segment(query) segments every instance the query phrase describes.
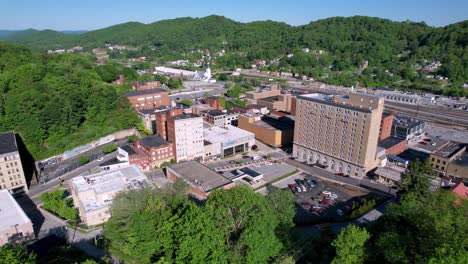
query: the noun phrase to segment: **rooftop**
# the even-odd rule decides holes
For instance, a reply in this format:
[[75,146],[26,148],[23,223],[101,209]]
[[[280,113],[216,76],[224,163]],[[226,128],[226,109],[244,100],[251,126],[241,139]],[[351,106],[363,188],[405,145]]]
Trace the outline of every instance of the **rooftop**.
[[120,160],[116,157],[115,157],[111,159],[99,164],[100,167],[108,166],[117,164],[129,162],[127,161],[122,161]]
[[7,229],[18,224],[19,225],[31,222],[17,202],[11,195],[8,190],[1,190],[0,193],[0,231]]
[[156,148],[164,145],[168,145],[169,143],[158,135],[152,135],[154,136],[150,136],[140,139],[141,144],[142,144],[147,147],[154,148]]
[[208,128],[204,128],[203,132],[205,141],[212,143],[223,143],[223,145],[229,144],[231,141],[235,141],[246,140],[254,139],[255,135],[252,133],[236,127],[227,124],[226,128],[222,128],[217,126],[213,126]]
[[285,131],[290,129],[294,129],[294,120],[288,117],[282,117],[276,118],[269,116],[263,116],[260,120],[253,122],[254,125],[270,130],[276,130]]
[[452,163],[460,166],[464,166],[468,167],[468,154],[466,153],[465,153],[460,157],[452,161]]
[[345,96],[335,95],[331,95],[320,93],[313,93],[311,94],[304,94],[297,96],[298,101],[300,99],[323,104],[330,105],[336,107],[347,109],[355,111],[367,113],[372,113],[370,112],[372,111],[367,108],[363,108],[352,106],[348,104],[344,104],[335,102],[334,100],[334,96],[341,97],[347,97]]
[[0,133],[0,154],[4,154],[13,152],[18,151],[17,145],[14,132],[2,132],[4,133]]
[[465,147],[464,145],[457,142],[448,141],[445,145],[443,145],[439,148],[433,152],[433,155],[445,158],[450,158],[452,157],[461,151]]
[[188,114],[187,113],[183,114],[169,117],[173,120],[181,120],[193,118],[201,118],[200,116],[190,113]]
[[403,116],[399,115],[395,115],[393,121],[392,126],[396,126],[408,128],[412,128],[420,125],[424,123],[423,121],[413,118]]
[[179,176],[183,178],[187,181],[192,185],[204,190],[206,192],[213,190],[228,184],[232,182],[227,179],[204,165],[198,162],[194,161],[187,161],[179,163],[173,164],[168,166],[168,168],[175,172]]
[[137,154],[135,150],[129,145],[125,145],[121,147],[119,147],[130,155]]
[[133,91],[127,92],[127,96],[134,96],[143,95],[159,93],[168,93],[168,92],[162,89],[156,88],[155,89],[143,90]]
[[384,167],[378,167],[374,174],[376,174],[382,177],[388,178],[394,181],[400,181],[401,179],[401,174],[405,172],[406,170],[406,168],[390,164],[388,164]]
[[406,140],[394,137],[388,137],[382,140],[378,143],[378,146],[384,148],[384,149],[388,149],[394,146],[399,144],[404,141]]
[[462,198],[468,198],[468,189],[463,182],[459,182],[452,190],[452,191]]
[[208,115],[213,116],[219,116],[226,115],[226,113],[220,110],[209,110],[205,113]]
[[127,167],[103,172],[86,176],[79,176],[72,179],[71,186],[77,191],[78,195],[82,192],[92,191],[96,195],[100,195],[109,194],[109,198],[101,202],[94,199],[80,200],[81,203],[86,211],[90,211],[111,205],[112,200],[111,196],[115,193],[122,190],[134,190],[141,189],[149,185],[145,175],[134,165],[131,165]]

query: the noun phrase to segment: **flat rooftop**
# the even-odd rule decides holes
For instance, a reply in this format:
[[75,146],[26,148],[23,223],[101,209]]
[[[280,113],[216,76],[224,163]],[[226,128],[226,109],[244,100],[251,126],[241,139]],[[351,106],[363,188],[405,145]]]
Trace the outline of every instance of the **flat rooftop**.
[[188,114],[187,113],[183,114],[169,117],[174,120],[181,120],[193,118],[201,118],[203,117],[190,113]]
[[[137,166],[131,165],[127,167],[103,172],[86,176],[79,176],[72,179],[71,185],[77,192],[79,197],[81,192],[93,191],[95,195],[102,195],[108,193],[111,195],[119,191],[126,190],[138,190],[147,187],[149,184],[146,177]],[[112,198],[102,202],[91,199],[84,200],[80,199],[80,202],[86,211],[91,211],[105,207],[110,205],[112,201]]]
[[226,143],[230,141],[243,140],[250,140],[255,138],[255,135],[252,133],[236,127],[227,124],[226,128],[222,128],[217,126],[213,126],[208,128],[204,128],[203,132],[204,136],[204,140],[213,143]]
[[175,172],[179,176],[187,180],[190,184],[207,192],[219,188],[232,182],[199,162],[193,161],[187,161],[179,163],[173,164],[168,166],[168,168]]
[[144,95],[155,94],[164,93],[168,93],[168,92],[162,89],[156,88],[155,89],[143,90],[133,91],[127,92],[127,96],[133,96]]
[[452,163],[456,164],[456,165],[468,167],[468,153],[465,152],[461,157],[452,161]]
[[397,126],[401,127],[410,128],[416,127],[423,124],[424,122],[420,120],[413,118],[399,115],[395,115],[393,121],[392,126]]
[[371,113],[372,111],[367,108],[363,108],[352,106],[348,104],[344,104],[335,102],[334,99],[335,96],[340,97],[345,97],[347,96],[333,95],[326,94],[320,93],[314,93],[310,94],[304,94],[297,96],[297,99],[300,99],[318,103],[332,106],[351,110],[361,112],[367,113]]
[[11,132],[6,132],[0,133],[0,154],[4,154],[13,152],[18,151],[17,143],[16,142],[15,133],[10,131]]
[[449,141],[444,145],[440,147],[440,148],[433,152],[433,156],[434,155],[445,158],[450,158],[459,152],[465,147],[464,145],[457,142]]
[[125,145],[121,147],[120,148],[125,151],[130,155],[137,154],[137,152],[129,145]]
[[384,167],[378,167],[374,174],[376,174],[382,177],[392,179],[390,180],[396,181],[400,181],[401,179],[401,174],[405,172],[406,170],[406,168],[390,164],[388,164]]
[[220,110],[209,110],[205,113],[208,115],[213,116],[222,116],[228,114]]
[[150,136],[140,139],[140,142],[145,146],[151,148],[156,148],[164,145],[168,145],[170,143],[168,142],[158,135],[152,135],[154,136]]
[[382,140],[378,143],[378,146],[385,149],[388,149],[394,146],[399,144],[404,141],[406,140],[394,137],[388,137]]
[[1,190],[0,193],[0,232],[18,224],[19,225],[31,222],[17,202],[11,195],[8,190]]
[[290,118],[286,117],[282,117],[276,118],[268,116],[263,116],[261,120],[256,121],[251,124],[253,124],[262,128],[270,130],[275,130],[286,131],[292,129],[294,129],[294,122],[295,121]]

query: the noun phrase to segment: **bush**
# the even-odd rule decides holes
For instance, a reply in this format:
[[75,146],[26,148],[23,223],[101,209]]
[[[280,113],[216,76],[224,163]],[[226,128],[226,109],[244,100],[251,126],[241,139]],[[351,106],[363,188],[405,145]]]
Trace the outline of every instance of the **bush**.
[[132,135],[127,137],[127,141],[128,143],[132,143],[136,141],[138,137],[136,135]]
[[363,198],[359,204],[354,204],[352,208],[352,212],[350,217],[351,219],[355,219],[366,213],[376,206],[376,201],[372,199],[368,200],[365,198]]
[[64,190],[60,189],[50,192],[46,192],[42,193],[40,198],[43,204],[42,207],[58,215],[63,218],[68,220],[72,222],[76,222],[78,220],[78,216],[76,208],[74,207],[72,198],[63,199],[64,194]]
[[102,150],[104,154],[107,154],[112,152],[116,150],[117,148],[118,147],[114,144],[112,144],[104,146]]
[[193,102],[189,99],[184,99],[180,101],[180,103],[189,107],[192,106]]
[[90,161],[89,157],[85,156],[81,156],[79,159],[79,161],[80,165],[84,165],[90,162]]

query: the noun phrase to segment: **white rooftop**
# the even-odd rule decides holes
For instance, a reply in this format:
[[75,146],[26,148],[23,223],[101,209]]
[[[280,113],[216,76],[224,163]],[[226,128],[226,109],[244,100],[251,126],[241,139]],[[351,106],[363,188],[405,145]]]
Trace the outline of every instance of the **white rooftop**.
[[191,71],[183,70],[172,68],[161,66],[157,67],[155,67],[156,72],[161,72],[169,74],[176,74],[178,75],[182,74],[186,76],[195,75],[195,72]]
[[[114,194],[122,190],[139,190],[149,185],[146,177],[137,166],[131,164],[130,166],[113,170],[103,172],[86,176],[79,176],[72,179],[72,186],[76,191],[79,197],[81,203],[86,211],[92,211],[103,207],[108,206],[112,203],[112,198]],[[80,197],[80,193],[86,192],[91,191],[95,194],[93,195],[86,195],[87,199],[83,199]],[[108,194],[107,199],[99,199],[100,201],[96,200],[97,195],[104,196]]]
[[217,126],[213,126],[208,128],[204,128],[203,133],[204,131],[204,140],[208,141],[211,143],[225,143],[230,141],[243,140],[251,140],[255,138],[254,134],[245,130],[229,125],[227,125],[226,128],[219,127]]
[[403,174],[406,170],[406,168],[395,165],[389,164],[388,164],[384,167],[378,167],[374,174],[376,174],[382,177],[388,178],[394,181],[400,181],[401,179],[401,174]]
[[22,209],[16,201],[9,192],[8,190],[1,190],[0,193],[0,232],[18,224],[19,225],[31,222]]

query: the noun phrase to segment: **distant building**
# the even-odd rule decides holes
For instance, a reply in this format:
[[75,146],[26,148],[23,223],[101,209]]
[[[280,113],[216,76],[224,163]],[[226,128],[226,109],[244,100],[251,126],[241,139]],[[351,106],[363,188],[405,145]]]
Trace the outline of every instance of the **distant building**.
[[76,177],[71,180],[71,191],[74,203],[78,209],[81,220],[88,226],[98,225],[107,221],[111,217],[110,210],[113,199],[118,192],[128,190],[139,190],[149,186],[149,183],[146,177],[134,164],[127,167],[115,170],[107,171],[96,174],[92,174],[87,176],[80,176]]
[[0,246],[10,242],[22,242],[26,240],[34,239],[35,236],[31,220],[27,216],[17,202],[10,193],[6,190],[0,190]]
[[280,95],[281,94],[281,90],[279,85],[277,84],[273,84],[269,87],[264,88],[257,92],[247,92],[246,94],[246,98],[251,99],[258,99],[271,97]]
[[170,76],[175,77],[188,78],[192,78],[194,77],[196,73],[192,71],[183,70],[172,68],[171,68],[160,66],[161,67],[156,67],[155,70],[154,74],[161,74]]
[[205,158],[223,158],[237,154],[247,152],[255,145],[255,135],[252,133],[230,125],[223,127],[213,126],[208,128],[204,128],[203,132],[204,134],[204,148]]
[[152,89],[148,90],[140,90],[127,92],[127,96],[133,108],[137,110],[142,110],[158,108],[158,107],[163,106],[169,105],[169,95],[167,91],[160,89]]
[[268,145],[274,147],[278,147],[290,145],[293,141],[294,131],[294,120],[288,117],[264,116],[260,114],[243,114],[238,116],[238,127],[242,129],[250,132],[255,134],[255,138]]
[[437,148],[430,156],[430,160],[432,164],[433,168],[440,177],[446,177],[456,182],[468,180],[468,162],[467,145],[456,142],[450,141]]
[[225,109],[221,106],[219,97],[216,97],[212,96],[204,99],[204,102],[209,105],[210,105],[213,110],[221,110]]
[[119,75],[119,79],[118,79],[114,81],[112,82],[117,85],[121,85],[125,84],[125,79],[124,75]]
[[394,116],[392,124],[392,130],[391,135],[395,137],[404,139],[406,140],[417,139],[423,135],[423,130],[425,126],[425,122],[412,118],[396,115],[398,116]]
[[293,154],[298,160],[305,161],[313,164],[318,163],[326,166],[334,171],[344,173],[353,177],[361,178],[365,176],[367,172],[377,167],[379,163],[377,148],[384,102],[383,98],[356,93],[352,93],[348,96],[315,93],[297,96]]
[[16,138],[14,132],[4,132],[0,134],[0,189],[5,189],[13,193],[23,192],[27,192],[28,188],[24,172],[22,165],[20,154],[18,148]]
[[[153,134],[158,133],[162,137],[167,140],[166,131],[166,120],[161,116],[167,116],[178,115],[184,113],[191,113],[191,108],[188,107],[182,104],[175,104],[175,106],[161,106],[157,108],[151,109],[144,109],[137,112],[139,116],[143,123],[144,127],[153,133]],[[164,133],[160,133],[157,131],[163,131],[164,129]],[[158,115],[161,118],[157,118]],[[164,119],[164,121],[160,120]]]
[[204,159],[204,148],[203,125],[203,117],[192,114],[183,114],[181,115],[171,116],[167,118],[167,131],[168,141],[173,143],[175,147],[175,153],[176,161],[192,160],[203,161]]
[[209,110],[203,114],[204,120],[208,123],[212,125],[221,127],[225,127],[229,125],[232,125],[238,118],[239,113],[237,112],[230,111],[226,110]]
[[132,89],[138,91],[149,90],[156,89],[161,87],[161,85],[159,81],[152,81],[148,82],[134,82],[132,85]]
[[292,114],[290,115],[295,115],[296,109],[296,98],[294,95],[290,94],[280,94],[280,95],[269,97],[258,99],[257,100],[257,105],[264,106],[271,110],[275,110],[279,111],[288,112]]
[[174,182],[178,178],[184,180],[189,186],[188,193],[200,200],[205,200],[212,191],[220,188],[227,189],[234,187],[234,183],[226,178],[200,163],[195,161],[187,161],[179,163],[170,165],[166,169],[167,177],[169,181]]

